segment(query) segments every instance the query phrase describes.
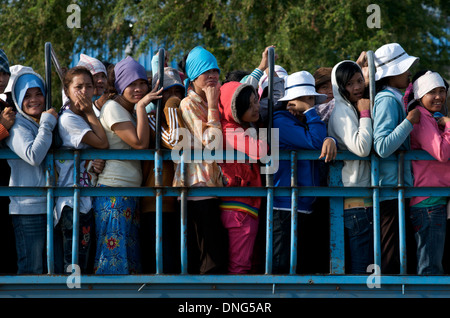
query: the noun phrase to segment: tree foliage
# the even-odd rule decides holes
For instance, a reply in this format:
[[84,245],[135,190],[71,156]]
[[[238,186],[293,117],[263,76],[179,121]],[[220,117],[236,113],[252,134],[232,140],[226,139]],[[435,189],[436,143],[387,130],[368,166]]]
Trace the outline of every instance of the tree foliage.
[[[191,49],[197,45],[202,45],[216,55],[223,74],[234,69],[251,70],[258,65],[264,47],[275,44],[278,57],[277,64],[281,65],[290,73],[300,70],[314,71],[318,66],[332,66],[344,59],[356,60],[363,50],[375,50],[385,43],[399,42],[409,54],[421,57],[420,67],[432,68],[449,77],[449,1],[432,0],[376,1],[380,8],[380,28],[368,28],[367,20],[372,12],[366,12],[371,0],[349,0],[345,1],[329,0],[320,1],[264,0],[126,0],[113,1],[101,0],[82,0],[74,2],[81,8],[81,28],[67,28],[67,18],[71,13],[66,11],[70,2],[51,0],[18,1],[14,0],[0,0],[0,47],[5,50],[12,64],[23,64],[31,66],[43,75],[44,65],[44,44],[51,41],[62,65],[69,65],[73,49],[100,48],[98,58],[105,59],[120,55],[131,36],[138,44],[136,55],[149,50],[150,41],[170,52],[172,58],[179,60]],[[103,50],[107,43],[108,51]]]

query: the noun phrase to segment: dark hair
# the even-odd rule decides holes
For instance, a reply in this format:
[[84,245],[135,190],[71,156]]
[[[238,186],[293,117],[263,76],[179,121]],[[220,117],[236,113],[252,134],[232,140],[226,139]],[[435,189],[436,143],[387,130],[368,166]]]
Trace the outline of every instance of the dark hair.
[[247,86],[243,88],[242,89],[236,98],[236,105],[235,103],[237,117],[241,120],[242,117],[249,108],[250,106],[250,99],[253,93],[255,95],[255,91],[252,86]]
[[226,74],[225,79],[223,83],[224,84],[228,82],[235,81],[240,82],[245,76],[249,75],[249,72],[242,70],[233,70],[235,71],[231,71]]
[[86,68],[82,66],[76,66],[64,72],[63,85],[65,90],[67,90],[72,82],[74,77],[80,75],[84,74],[88,76],[91,80],[92,84],[94,84],[94,80],[92,75],[90,71]]
[[110,98],[111,98],[118,94],[118,93],[115,87],[115,74],[114,69],[115,65],[114,64],[110,64],[107,69],[107,88],[105,92],[109,97]]
[[335,73],[336,77],[336,81],[338,86],[339,93],[348,101],[349,96],[349,92],[345,89],[346,85],[350,80],[356,73],[360,73],[362,77],[363,76],[362,72],[359,66],[353,62],[342,62],[337,68]]
[[332,67],[320,67],[314,72],[313,76],[315,80],[316,91],[322,86],[330,82],[331,82]]

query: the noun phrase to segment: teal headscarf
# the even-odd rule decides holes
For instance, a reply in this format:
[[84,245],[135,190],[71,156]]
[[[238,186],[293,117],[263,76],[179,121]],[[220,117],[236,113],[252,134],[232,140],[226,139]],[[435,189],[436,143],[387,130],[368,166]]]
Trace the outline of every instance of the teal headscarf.
[[187,92],[190,82],[194,80],[203,73],[212,69],[217,69],[220,75],[220,70],[218,66],[217,61],[213,54],[201,47],[197,46],[190,51],[186,60],[185,70],[187,77],[184,82],[185,86],[185,91]]

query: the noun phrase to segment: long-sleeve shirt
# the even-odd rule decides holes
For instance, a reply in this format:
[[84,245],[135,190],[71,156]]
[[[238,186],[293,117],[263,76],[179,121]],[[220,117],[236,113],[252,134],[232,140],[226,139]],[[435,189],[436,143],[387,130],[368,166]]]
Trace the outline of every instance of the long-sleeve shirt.
[[[392,88],[387,88],[378,93],[375,98],[373,112],[373,131],[374,149],[380,157],[385,158],[391,155],[398,150],[410,150],[410,140],[409,135],[413,128],[412,123],[406,119],[406,113],[401,100],[401,93]],[[379,186],[398,186],[397,173],[397,162],[392,160],[380,160]],[[404,186],[413,186],[410,162],[405,161],[404,166]]]
[[[8,163],[11,168],[10,186],[45,186],[46,182],[44,164],[43,162],[52,143],[52,132],[56,125],[57,121],[55,117],[48,113],[42,113],[39,124],[25,117],[18,113],[14,124],[10,130],[10,136],[6,140],[8,147],[21,158],[19,159],[8,159]],[[12,196],[10,206],[10,214],[46,214],[46,197],[22,197]]]
[[[185,126],[179,106],[181,100],[175,96],[168,99],[165,104],[163,110],[164,116],[161,116],[161,146],[168,149],[172,149],[179,142],[181,134],[179,129],[185,127]],[[156,186],[155,185],[154,161],[152,160],[142,162],[143,186],[150,187]],[[171,186],[173,181],[175,168],[173,161],[164,160],[162,166],[162,186]],[[156,211],[156,198],[152,196],[141,198],[141,212],[152,212]],[[162,210],[165,212],[171,212],[176,211],[176,197],[163,196]],[[156,114],[152,112],[148,115],[151,135],[151,143],[155,140],[156,134]],[[154,147],[152,144],[150,148]]]
[[[306,125],[288,111],[284,110],[274,112],[273,127],[279,130],[279,150],[320,150],[324,140],[327,136],[327,131],[325,123],[321,120],[315,109],[313,107],[304,113],[306,120]],[[312,160],[297,160],[297,186],[319,186],[319,165]],[[282,187],[291,185],[291,166],[289,160],[280,160],[278,170],[274,176],[274,186]],[[314,197],[298,197],[298,212],[308,213],[312,212],[311,206],[315,199]],[[285,210],[291,210],[291,197],[277,197],[274,197],[274,208]]]
[[[450,187],[450,163],[448,160],[450,157],[450,123],[446,123],[445,128],[439,127],[436,121],[433,117],[431,113],[422,106],[417,107],[421,113],[420,122],[414,125],[411,135],[411,149],[424,150],[436,159],[435,161],[424,160],[412,161],[414,177],[414,187]],[[409,205],[415,205],[430,197],[412,197]]]
[[[211,148],[216,137],[222,137],[220,118],[220,114],[217,105],[207,105],[205,101],[196,93],[192,90],[188,90],[188,95],[180,102],[180,108],[185,125],[191,135],[191,146],[194,147],[201,145],[202,149]],[[208,162],[204,161],[198,162],[193,161],[186,164],[186,179],[184,185],[181,179],[181,173],[180,164],[177,165],[173,182],[173,186],[200,186],[223,187],[221,171],[216,161]]]

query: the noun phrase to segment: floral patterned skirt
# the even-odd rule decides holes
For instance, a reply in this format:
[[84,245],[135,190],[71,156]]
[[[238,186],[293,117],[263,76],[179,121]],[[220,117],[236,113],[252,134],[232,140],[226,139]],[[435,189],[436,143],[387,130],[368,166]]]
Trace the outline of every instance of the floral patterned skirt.
[[138,201],[138,197],[94,197],[93,204],[95,216],[95,222],[97,245],[94,267],[94,274],[132,274],[141,273],[140,254],[139,238],[138,237],[139,224],[136,210]]

